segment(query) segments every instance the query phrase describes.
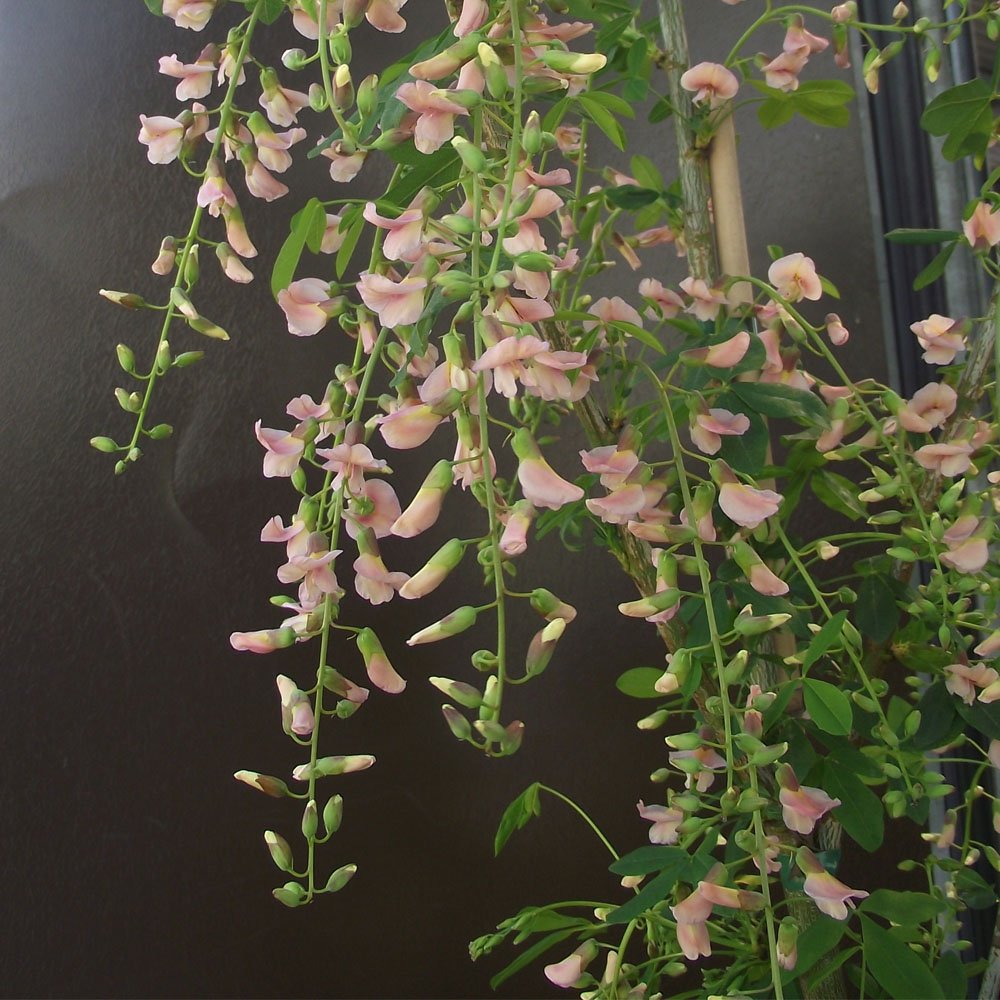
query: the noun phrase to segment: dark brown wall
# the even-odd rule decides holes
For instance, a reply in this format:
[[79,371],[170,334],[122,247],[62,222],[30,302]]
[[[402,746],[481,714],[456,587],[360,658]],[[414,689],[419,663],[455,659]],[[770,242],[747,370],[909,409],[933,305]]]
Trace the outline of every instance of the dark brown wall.
[[[262,523],[290,503],[285,483],[262,480],[252,422],[279,423],[286,400],[302,391],[319,392],[344,347],[332,333],[307,342],[289,338],[262,271],[250,288],[219,288],[211,314],[234,334],[230,345],[209,345],[206,363],[171,379],[155,405],[179,431],[120,480],[86,442],[91,435],[124,430],[110,391],[120,380],[112,349],[122,339],[140,351],[154,340],[149,317],[120,312],[96,296],[99,287],[162,290],[147,268],[163,233],[187,227],[195,186],[177,167],[150,167],[137,141],[138,114],[172,113],[173,83],[155,73],[158,55],[193,56],[215,31],[196,36],[150,17],[139,0],[0,0],[0,312],[3,334],[0,628],[0,833],[4,856],[0,913],[0,990],[11,996],[484,996],[499,964],[470,966],[465,943],[525,904],[559,898],[620,898],[600,847],[569,812],[555,802],[494,861],[491,834],[504,805],[531,780],[542,779],[586,804],[623,850],[640,844],[647,830],[633,808],[664,756],[661,739],[633,729],[641,710],[616,694],[613,680],[625,667],[661,662],[650,629],[620,620],[610,609],[630,591],[600,551],[567,555],[554,544],[538,545],[523,562],[522,580],[546,584],[581,609],[546,676],[519,692],[510,713],[529,725],[524,750],[515,759],[488,763],[454,742],[437,714],[441,697],[422,680],[433,673],[465,677],[476,638],[407,652],[403,639],[478,585],[472,573],[448,596],[366,612],[411,687],[397,700],[375,693],[365,709],[331,735],[330,752],[374,752],[377,768],[340,782],[347,803],[343,831],[322,854],[332,865],[356,860],[362,871],[344,895],[294,913],[277,906],[268,893],[280,881],[260,838],[268,826],[294,834],[297,815],[231,780],[238,767],[286,773],[296,761],[279,729],[273,674],[310,675],[311,647],[267,659],[230,651],[228,633],[270,625],[275,550],[255,542]],[[799,127],[765,138],[748,122],[744,158],[752,242],[805,250],[853,298],[843,317],[853,327],[852,361],[877,359],[881,344],[868,212],[841,208],[844,191],[866,205],[858,135]],[[281,243],[288,217],[307,197],[303,186],[268,210],[248,206],[251,231],[266,260]],[[699,58],[720,57],[715,41],[742,12],[698,3],[692,40]],[[507,996],[555,995],[536,969],[504,988]],[[407,496],[431,459],[407,456],[396,465]],[[419,546],[397,546],[393,558],[413,570]],[[401,43],[372,35],[379,63]],[[536,623],[522,620],[513,639],[523,647]],[[661,140],[644,131],[645,152],[657,156]],[[374,169],[363,189],[373,193],[384,176]],[[271,58],[296,41],[274,41]],[[319,190],[333,192],[319,167]]]

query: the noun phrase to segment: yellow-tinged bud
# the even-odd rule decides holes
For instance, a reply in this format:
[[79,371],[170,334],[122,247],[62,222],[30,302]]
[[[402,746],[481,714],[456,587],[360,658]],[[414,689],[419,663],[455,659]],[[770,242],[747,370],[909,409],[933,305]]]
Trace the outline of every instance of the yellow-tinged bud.
[[286,840],[272,830],[264,832],[264,839],[275,865],[282,871],[291,871],[293,867],[293,859],[291,849]]
[[331,874],[326,884],[325,891],[330,892],[337,892],[344,888],[357,872],[357,865],[352,863],[339,868]]

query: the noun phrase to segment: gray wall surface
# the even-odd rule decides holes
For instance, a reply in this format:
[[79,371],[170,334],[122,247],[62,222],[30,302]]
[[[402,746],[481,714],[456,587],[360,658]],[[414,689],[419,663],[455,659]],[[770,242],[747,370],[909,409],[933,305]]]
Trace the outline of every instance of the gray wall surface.
[[[256,542],[262,523],[290,505],[286,483],[262,480],[252,421],[280,422],[287,399],[303,391],[318,394],[345,347],[333,334],[304,341],[289,339],[262,267],[249,288],[227,287],[210,275],[212,316],[234,334],[229,345],[209,345],[206,362],[167,381],[155,407],[178,431],[120,480],[87,439],[125,428],[110,393],[120,381],[113,346],[122,339],[141,353],[156,336],[149,316],[119,311],[96,296],[100,286],[163,295],[149,267],[162,234],[186,228],[197,185],[177,167],[151,167],[136,140],[139,114],[174,113],[173,82],[156,74],[158,56],[175,52],[186,60],[223,29],[195,35],[149,16],[140,0],[0,0],[0,311],[5,332],[0,394],[4,432],[0,588],[1,837],[5,858],[0,926],[0,990],[10,996],[263,996],[468,997],[489,995],[488,979],[510,956],[470,966],[465,944],[526,904],[561,898],[623,898],[599,843],[555,801],[494,860],[491,834],[505,804],[533,780],[542,780],[583,803],[623,851],[644,843],[648,826],[636,816],[635,801],[659,795],[646,776],[665,761],[661,734],[642,735],[633,724],[644,708],[617,695],[613,681],[626,667],[663,662],[652,631],[613,612],[630,587],[602,551],[565,554],[551,537],[525,556],[519,579],[548,586],[580,610],[545,677],[516,692],[509,715],[527,722],[526,744],[514,759],[490,762],[454,742],[439,716],[440,695],[422,680],[433,673],[463,677],[479,635],[410,652],[402,640],[479,585],[473,572],[433,599],[365,611],[410,687],[396,700],[375,692],[362,712],[330,734],[333,752],[373,752],[379,765],[338,785],[346,800],[344,827],[321,855],[330,865],[357,861],[361,873],[342,895],[295,912],[276,905],[269,890],[281,882],[260,840],[265,827],[294,834],[298,815],[231,780],[239,767],[284,774],[298,760],[280,731],[273,674],[310,675],[311,646],[262,660],[229,650],[228,634],[270,624],[276,550]],[[859,132],[826,131],[801,123],[765,136],[747,108],[740,113],[746,206],[755,266],[763,272],[768,242],[810,254],[846,295],[842,313],[854,336],[844,355],[852,371],[881,370],[879,304]],[[268,208],[241,197],[262,260],[272,258],[287,231],[287,219],[314,190],[334,196],[322,162],[299,171],[292,195]],[[750,11],[702,1],[690,3],[695,58],[718,58]],[[404,50],[415,31],[397,40],[371,34],[356,79]],[[669,168],[670,123],[641,129],[638,148]],[[501,996],[558,995],[535,966],[502,988]],[[407,497],[431,460],[423,454],[392,462]],[[365,173],[357,190],[375,194],[386,174],[382,165]],[[265,41],[259,55],[274,60],[295,39]],[[514,648],[523,648],[536,622],[515,624]],[[406,549],[407,569],[419,565],[419,545]],[[634,290],[636,277],[616,271],[622,289]],[[194,334],[174,346],[200,350]],[[565,469],[579,444],[568,437]],[[421,552],[447,537],[442,526]]]

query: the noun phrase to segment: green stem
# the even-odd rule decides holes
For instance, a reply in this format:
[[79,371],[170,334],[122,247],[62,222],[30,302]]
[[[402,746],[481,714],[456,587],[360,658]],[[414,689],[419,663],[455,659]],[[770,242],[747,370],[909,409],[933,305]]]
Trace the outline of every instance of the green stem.
[[562,793],[546,785],[538,784],[539,789],[548,793],[561,800],[576,812],[592,830],[612,856],[615,861],[619,860],[620,856],[605,835],[587,813],[574,801]]

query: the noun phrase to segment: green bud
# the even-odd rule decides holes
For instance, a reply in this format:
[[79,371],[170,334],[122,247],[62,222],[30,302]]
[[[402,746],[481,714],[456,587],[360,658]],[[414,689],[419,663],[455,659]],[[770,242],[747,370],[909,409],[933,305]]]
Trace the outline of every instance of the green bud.
[[660,728],[668,721],[670,713],[664,709],[660,709],[641,719],[636,724],[637,728],[643,731],[652,731]]
[[126,389],[119,387],[114,390],[115,398],[119,405],[124,411],[132,413],[138,412],[141,408],[142,397],[136,392],[129,393]]
[[552,271],[554,264],[553,259],[548,255],[539,251],[527,251],[516,256],[514,259],[515,264],[528,271],[535,272],[547,273]]
[[189,287],[195,285],[200,277],[199,256],[199,252],[200,248],[199,244],[194,244],[190,249],[185,258],[183,276],[185,281]]
[[308,57],[306,52],[300,48],[290,48],[283,52],[281,58],[282,65],[293,71],[298,71],[304,69],[307,64]]
[[788,751],[789,746],[787,742],[783,742],[765,748],[762,750],[751,755],[749,761],[751,765],[758,767],[766,766],[776,762]]
[[696,732],[685,733],[672,735],[665,738],[665,743],[671,748],[684,751],[693,750],[700,748],[704,742],[700,734]]
[[294,908],[304,903],[307,897],[307,893],[304,887],[297,882],[291,881],[280,887],[273,890],[272,894],[277,901],[290,908]]
[[337,65],[351,63],[352,55],[352,49],[348,34],[343,25],[329,37],[329,48],[330,56]]
[[478,612],[471,606],[462,606],[440,620],[414,634],[407,641],[407,645],[411,646],[433,642],[464,632],[475,624]]
[[338,794],[333,796],[329,799],[324,807],[322,816],[324,828],[327,834],[330,835],[337,832],[340,828],[343,816],[343,797]]
[[133,374],[135,370],[135,357],[134,353],[130,348],[123,344],[118,344],[116,348],[117,359],[121,367],[126,373]]
[[763,809],[769,804],[769,800],[755,793],[751,790],[747,788],[739,797],[736,808],[740,812],[746,813],[759,811]]
[[325,111],[328,105],[325,91],[322,86],[315,82],[310,85],[308,93],[310,109],[318,113]]
[[[521,144],[524,151],[533,156],[539,153],[541,146],[541,121],[537,111],[532,110],[528,116],[522,131]],[[516,218],[517,214],[512,217]]]
[[280,798],[289,795],[289,791],[285,782],[275,777],[245,770],[234,773],[234,778],[271,797]]
[[183,352],[175,358],[172,365],[179,368],[187,367],[196,363],[204,358],[204,352],[200,351]]
[[504,734],[500,737],[500,749],[503,754],[509,756],[517,752],[522,743],[525,726],[523,722],[519,721],[514,721],[507,726],[504,730]]
[[288,872],[293,869],[293,859],[290,847],[285,839],[273,831],[264,832],[264,839],[275,865],[282,871]]
[[145,307],[148,303],[138,294],[105,289],[99,291],[100,295],[113,303],[128,309],[133,310]]
[[148,430],[147,433],[149,437],[155,440],[162,440],[170,437],[173,432],[172,426],[166,423],[161,423]]
[[471,736],[472,732],[470,723],[459,711],[449,704],[442,705],[442,713],[453,735],[460,740],[468,740]]
[[432,677],[427,678],[434,687],[464,707],[470,709],[478,709],[483,703],[483,695],[479,690],[468,684],[442,677]]
[[666,782],[671,776],[671,771],[667,768],[659,768],[650,774],[649,779],[653,784],[660,784]]
[[505,738],[506,733],[504,727],[495,721],[487,719],[478,719],[473,724],[474,728],[479,732],[482,737],[488,741],[499,743]]
[[158,345],[154,363],[158,373],[162,375],[170,368],[173,362],[170,346],[168,340],[163,340]]
[[497,655],[493,652],[485,649],[480,649],[473,653],[471,657],[471,662],[475,669],[481,672],[488,673],[494,672],[498,668],[499,662]]
[[357,865],[352,863],[340,867],[330,875],[325,888],[326,892],[337,892],[344,888],[357,872]]
[[115,441],[109,437],[101,436],[97,436],[90,439],[90,445],[97,450],[106,453],[112,453],[120,449]]
[[578,53],[556,49],[548,49],[540,54],[541,61],[558,73],[568,73],[581,75],[594,73],[604,68],[607,63],[607,57],[599,53]]
[[378,92],[379,78],[377,74],[369,74],[360,84],[357,89],[357,106],[363,119],[370,117],[373,113],[376,107]]
[[212,339],[227,341],[230,339],[229,334],[221,327],[202,316],[198,316],[193,319],[188,318],[188,325],[197,332]]
[[318,827],[318,812],[315,800],[310,800],[307,804],[303,813],[301,824],[301,828],[303,836],[307,841],[311,841],[315,838]]

